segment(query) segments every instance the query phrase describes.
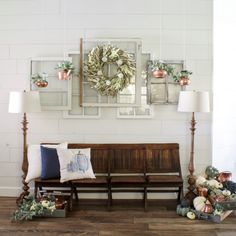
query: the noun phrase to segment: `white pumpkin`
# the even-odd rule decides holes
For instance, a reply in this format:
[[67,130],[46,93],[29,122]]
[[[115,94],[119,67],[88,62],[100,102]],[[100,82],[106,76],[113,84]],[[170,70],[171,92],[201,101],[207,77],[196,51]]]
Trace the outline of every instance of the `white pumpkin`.
[[219,188],[217,189],[222,188],[223,188],[223,184],[219,182],[215,185],[215,188]]
[[206,182],[207,181],[206,178],[202,177],[204,176],[199,176],[196,180],[195,185],[197,186],[195,187],[203,186]]
[[225,188],[222,192],[223,195],[226,196],[230,196],[231,195],[231,191],[230,191],[226,189]]
[[203,213],[206,204],[210,204],[210,203],[206,198],[202,196],[200,196],[196,197],[193,201],[193,204],[194,208],[198,211],[202,211]]
[[196,219],[196,214],[194,212],[190,211],[187,213],[187,218],[191,219],[192,220]]
[[221,183],[214,179],[210,179],[212,180],[209,180],[206,182],[210,187],[215,188],[219,188],[223,187]]

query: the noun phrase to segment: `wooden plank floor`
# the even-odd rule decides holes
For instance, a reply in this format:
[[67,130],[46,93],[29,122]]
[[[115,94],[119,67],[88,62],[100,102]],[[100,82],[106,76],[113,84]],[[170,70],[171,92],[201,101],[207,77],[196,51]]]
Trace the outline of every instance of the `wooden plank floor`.
[[11,223],[10,216],[15,208],[15,198],[0,197],[0,236],[61,236],[73,236],[77,235],[90,236],[139,236],[145,236],[149,235],[154,236],[227,236],[236,236],[236,213],[234,212],[220,224],[216,224],[211,222],[200,220],[191,221],[186,218],[176,215],[175,210],[175,201],[170,200],[150,202],[148,212],[143,210],[141,202],[128,200],[124,201],[114,202],[112,209],[108,212],[104,201],[91,201],[81,200],[79,205],[75,202],[73,212],[70,212],[67,218],[41,218],[31,221],[20,223]]

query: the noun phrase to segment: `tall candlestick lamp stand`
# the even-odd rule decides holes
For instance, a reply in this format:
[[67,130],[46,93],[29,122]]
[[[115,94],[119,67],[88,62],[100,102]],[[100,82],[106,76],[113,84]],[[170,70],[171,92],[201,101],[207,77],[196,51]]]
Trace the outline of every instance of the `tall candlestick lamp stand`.
[[25,197],[29,195],[29,188],[28,183],[24,182],[27,174],[28,169],[27,148],[27,134],[28,126],[27,128],[28,123],[26,113],[40,112],[41,110],[39,94],[37,91],[31,91],[27,92],[25,91],[23,92],[10,92],[9,105],[9,110],[8,108],[9,113],[23,113],[23,121],[21,122],[22,126],[23,136],[23,152],[22,173],[23,171],[22,179],[22,183],[23,185],[22,190],[23,190],[19,197],[18,197],[16,201],[17,205],[20,205]]
[[181,112],[191,112],[192,114],[191,125],[190,129],[191,133],[191,145],[190,158],[188,168],[189,173],[188,180],[188,191],[185,195],[185,198],[189,200],[190,204],[192,204],[193,200],[196,196],[195,189],[195,182],[196,178],[194,175],[195,168],[194,161],[194,149],[195,143],[194,139],[196,127],[195,129],[196,123],[195,116],[195,112],[208,112],[210,111],[209,100],[209,96],[208,92],[196,91],[181,91],[180,93],[178,107],[178,111]]

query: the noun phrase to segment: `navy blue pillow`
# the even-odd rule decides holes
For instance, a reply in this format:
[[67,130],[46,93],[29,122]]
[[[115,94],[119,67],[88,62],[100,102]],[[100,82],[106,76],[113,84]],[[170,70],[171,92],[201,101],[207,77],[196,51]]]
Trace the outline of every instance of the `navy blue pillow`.
[[57,150],[54,148],[49,148],[41,146],[40,145],[41,152],[42,170],[41,175],[41,179],[45,179],[43,180],[50,179],[56,179],[60,178],[60,166],[59,159],[57,154]]

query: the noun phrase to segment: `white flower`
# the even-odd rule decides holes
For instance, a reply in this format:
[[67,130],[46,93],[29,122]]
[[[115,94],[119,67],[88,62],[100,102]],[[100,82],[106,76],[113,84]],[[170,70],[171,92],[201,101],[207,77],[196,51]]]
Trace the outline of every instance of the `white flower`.
[[116,62],[118,66],[121,66],[123,62],[121,59],[120,59]]
[[107,62],[107,57],[103,57],[102,60],[103,62]]
[[107,80],[105,81],[107,82],[105,82],[108,87],[111,83],[111,81]]
[[120,72],[117,76],[121,79],[125,76],[121,73]]
[[97,75],[103,75],[102,71],[100,69],[97,73]]
[[35,205],[33,205],[30,207],[30,211],[34,211],[35,209]]
[[49,201],[45,200],[44,199],[41,203],[43,207],[48,208],[49,204]]

